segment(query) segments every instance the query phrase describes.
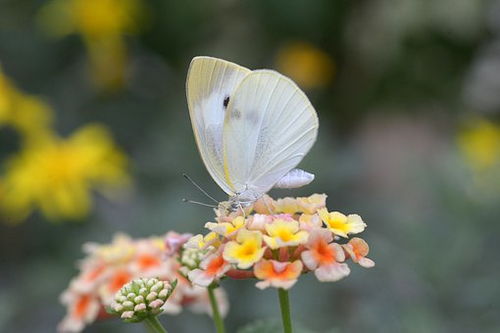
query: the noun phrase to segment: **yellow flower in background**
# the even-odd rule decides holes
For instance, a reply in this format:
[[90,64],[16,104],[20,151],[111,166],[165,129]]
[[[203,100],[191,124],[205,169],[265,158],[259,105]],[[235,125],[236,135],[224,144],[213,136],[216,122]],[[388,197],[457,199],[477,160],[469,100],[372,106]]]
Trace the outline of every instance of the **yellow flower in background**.
[[143,14],[143,8],[140,0],[53,0],[41,9],[39,17],[40,24],[49,34],[59,37],[74,33],[81,35],[86,45],[90,62],[92,78],[97,86],[109,90],[120,89],[124,84],[127,56],[124,35],[137,33],[139,26],[139,22]]
[[4,74],[0,67],[0,127],[4,125],[10,126],[19,131],[25,141],[37,141],[39,137],[47,135],[48,129],[52,122],[52,109],[40,99],[34,96],[28,95],[18,90]]
[[[134,33],[137,29],[137,14],[140,9],[140,2],[137,0],[52,0],[42,9],[41,16],[42,22],[47,30],[53,34],[62,36],[73,33],[78,33],[89,39],[99,39],[108,36],[115,36],[127,33]],[[55,15],[60,15],[58,20],[54,22],[44,21],[55,18]]]
[[335,65],[333,60],[327,53],[308,43],[304,42],[295,42],[284,46],[278,52],[276,59],[276,65],[278,70],[296,82],[301,87],[305,89],[311,89],[324,86],[331,82],[335,73]]
[[480,173],[491,169],[498,166],[500,161],[500,126],[492,122],[485,120],[475,120],[473,125],[460,133],[458,139],[459,146],[466,160],[474,170]]
[[108,190],[126,185],[129,180],[125,170],[127,162],[126,158],[115,146],[107,130],[103,127],[96,125],[89,125],[80,129],[69,138],[64,139],[53,136],[48,136],[36,144],[29,145],[17,155],[12,157],[6,164],[6,173],[1,181],[0,208],[10,221],[17,222],[27,217],[33,210],[38,208],[50,220],[64,219],[76,219],[81,218],[88,214],[91,206],[91,190],[96,189],[106,194],[113,193]]

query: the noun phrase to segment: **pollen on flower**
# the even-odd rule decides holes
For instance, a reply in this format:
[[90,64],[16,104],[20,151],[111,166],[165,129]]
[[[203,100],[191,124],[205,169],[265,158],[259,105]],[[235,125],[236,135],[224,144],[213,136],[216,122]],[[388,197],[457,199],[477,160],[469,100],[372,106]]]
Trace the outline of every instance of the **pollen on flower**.
[[[337,212],[329,213],[326,207],[326,194],[315,194],[309,197],[293,198],[289,197],[275,200],[266,194],[251,206],[246,207],[244,216],[238,211],[230,211],[223,203],[216,213],[216,222],[210,222],[205,225],[210,231],[206,236],[196,235],[184,245],[185,251],[191,248],[201,249],[199,263],[186,273],[189,278],[194,284],[205,287],[220,280],[225,276],[238,279],[255,277],[260,280],[256,285],[260,289],[270,287],[289,289],[303,273],[313,272],[319,281],[331,282],[340,280],[350,274],[350,270],[345,260],[349,259],[365,267],[370,267],[374,265],[373,261],[367,258],[368,245],[359,238],[354,238],[347,243],[342,244],[340,236],[348,239],[349,235],[362,232],[366,226],[359,215],[353,214],[347,216]],[[214,233],[217,240],[208,246],[206,239]]]

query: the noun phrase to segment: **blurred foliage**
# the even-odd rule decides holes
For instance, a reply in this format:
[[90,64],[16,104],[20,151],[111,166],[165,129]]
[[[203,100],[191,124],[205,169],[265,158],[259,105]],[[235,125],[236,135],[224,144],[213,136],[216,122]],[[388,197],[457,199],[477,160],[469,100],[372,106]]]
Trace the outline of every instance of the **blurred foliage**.
[[[197,0],[175,1],[153,0],[134,1],[92,0],[1,0],[0,5],[0,176],[4,179],[14,157],[24,156],[29,134],[48,127],[58,143],[70,141],[92,122],[106,127],[130,163],[129,171],[135,188],[120,193],[121,201],[111,201],[107,196],[93,195],[90,213],[77,224],[47,224],[44,214],[31,214],[24,223],[16,226],[0,225],[0,331],[23,332],[52,332],[65,313],[57,298],[76,271],[72,265],[85,241],[108,242],[114,232],[122,230],[138,238],[173,230],[198,233],[213,214],[209,209],[182,204],[181,197],[199,199],[202,195],[181,179],[185,171],[221,201],[225,198],[205,170],[194,144],[184,94],[185,75],[189,62],[194,55],[211,55],[231,60],[250,68],[266,68],[312,74],[321,84],[301,83],[320,115],[320,138],[301,166],[317,175],[314,184],[293,192],[294,196],[316,192],[329,194],[329,208],[360,213],[369,226],[366,235],[377,267],[370,271],[354,271],[351,279],[331,285],[305,279],[290,292],[294,319],[314,331],[385,332],[498,332],[500,303],[498,246],[500,184],[498,129],[500,118],[500,0],[372,0],[368,1],[328,0]],[[272,291],[256,291],[251,281],[226,281],[222,284],[228,289],[231,307],[227,324],[230,332],[256,319],[279,315],[276,296]],[[166,326],[173,332],[202,332],[211,324],[208,316],[183,315],[165,318]],[[90,332],[137,331],[141,328],[112,321],[94,324]],[[315,77],[328,71],[313,67],[324,61],[334,68],[328,80]],[[39,196],[55,203],[56,191],[45,188]],[[0,181],[0,201],[4,204],[4,185]],[[85,6],[76,14],[66,6]],[[296,56],[297,46],[309,56]],[[283,67],[283,58],[296,66]],[[489,165],[487,171],[476,165]],[[279,196],[290,192],[276,191]]]
[[[275,320],[260,320],[253,323],[248,324],[238,330],[237,333],[269,333],[280,332],[282,329],[282,322]],[[301,333],[313,333],[313,332],[305,328],[300,325],[294,324],[294,332]]]

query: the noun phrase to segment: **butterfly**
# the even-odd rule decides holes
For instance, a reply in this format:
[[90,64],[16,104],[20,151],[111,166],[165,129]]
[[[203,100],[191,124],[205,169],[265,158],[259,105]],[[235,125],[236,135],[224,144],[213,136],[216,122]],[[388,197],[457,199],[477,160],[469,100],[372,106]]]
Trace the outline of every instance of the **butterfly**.
[[196,142],[203,161],[212,178],[229,196],[229,201],[242,207],[251,204],[272,188],[296,188],[310,183],[314,178],[313,174],[295,168],[311,148],[316,139],[319,124],[316,112],[303,91],[289,78],[273,70],[251,70],[231,62],[211,57],[200,56],[192,59],[187,75],[186,90],[189,112]]

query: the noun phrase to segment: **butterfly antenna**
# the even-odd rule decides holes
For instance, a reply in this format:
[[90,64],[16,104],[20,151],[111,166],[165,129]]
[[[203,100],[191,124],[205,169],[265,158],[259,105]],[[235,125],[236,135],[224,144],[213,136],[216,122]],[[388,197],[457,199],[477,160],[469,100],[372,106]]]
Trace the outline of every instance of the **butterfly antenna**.
[[189,203],[203,206],[213,208],[217,208],[217,206],[196,201],[194,201],[183,198],[182,201],[186,203]]
[[219,204],[219,202],[210,195],[202,188],[193,180],[185,173],[183,173],[183,177],[189,181],[192,184],[199,190],[207,197],[217,204]]

